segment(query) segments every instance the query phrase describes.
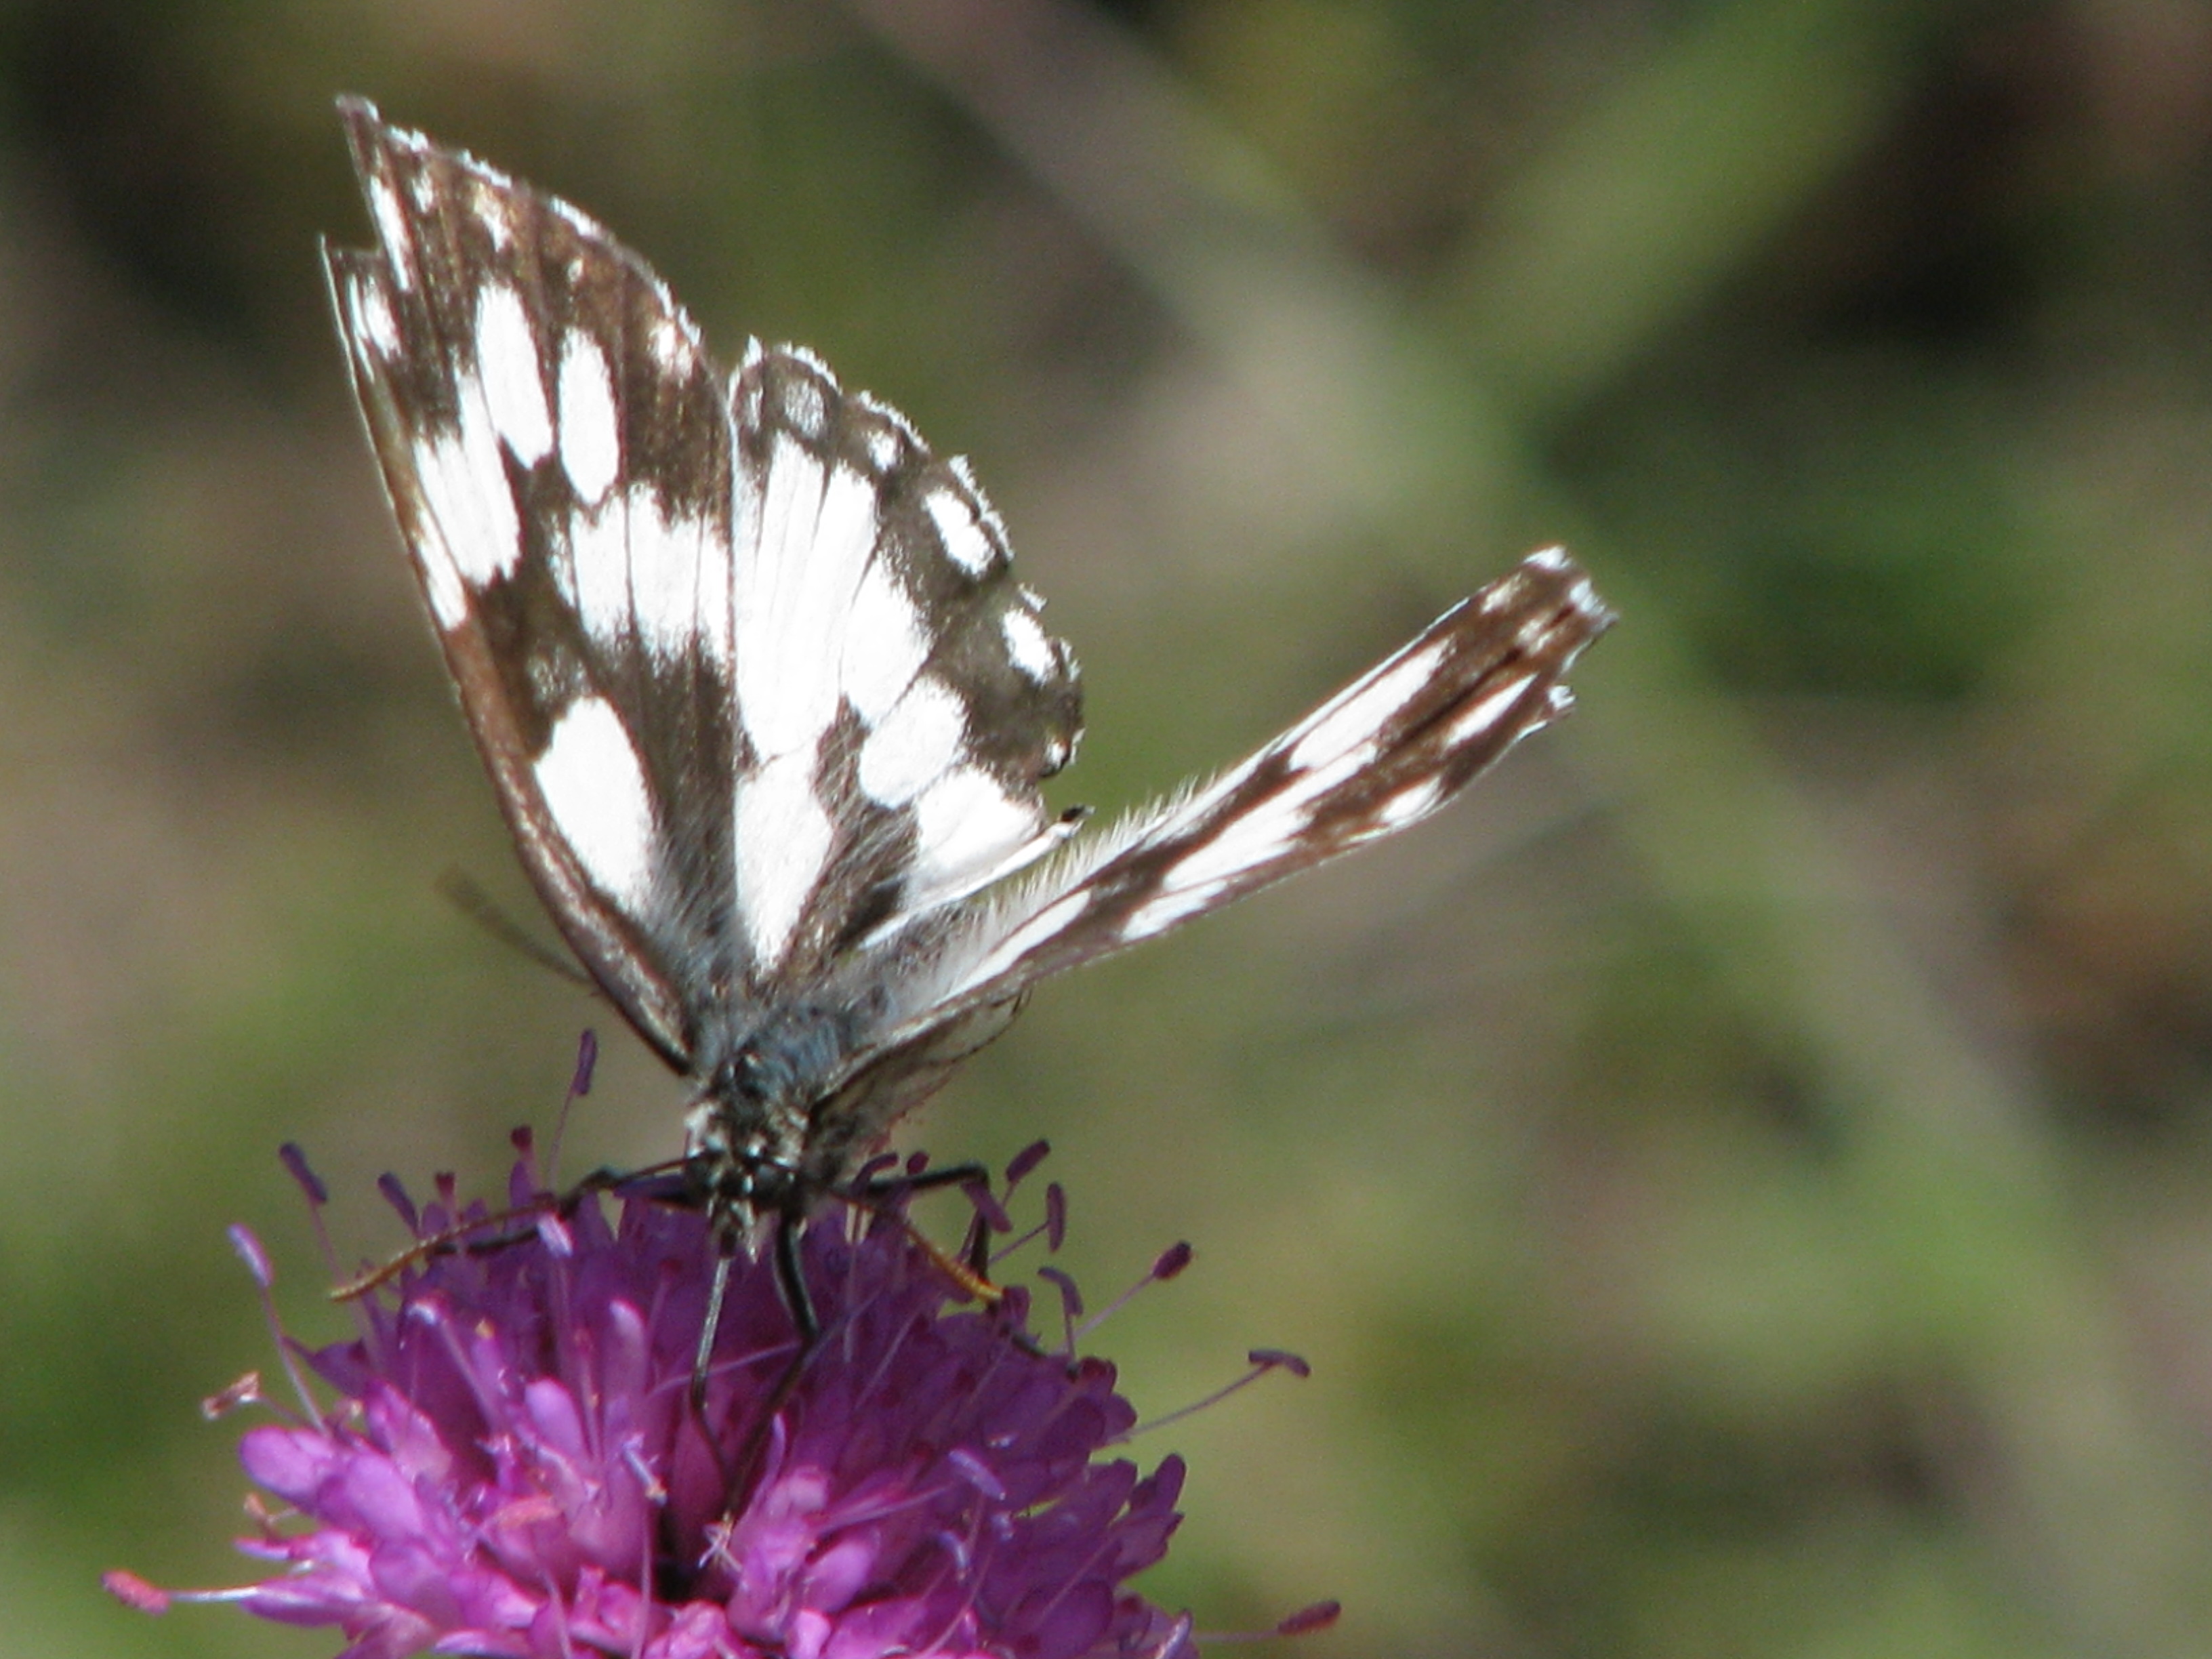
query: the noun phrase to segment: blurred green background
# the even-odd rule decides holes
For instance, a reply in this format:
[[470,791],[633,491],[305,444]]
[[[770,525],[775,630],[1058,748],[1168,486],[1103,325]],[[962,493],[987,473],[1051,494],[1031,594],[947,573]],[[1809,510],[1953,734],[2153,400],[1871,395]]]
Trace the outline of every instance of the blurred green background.
[[339,1194],[331,1223],[349,1257],[392,1246],[374,1175],[500,1179],[509,1124],[550,1121],[586,1022],[610,1057],[572,1133],[575,1166],[674,1152],[678,1091],[601,1009],[487,939],[433,891],[456,864],[538,926],[437,663],[347,398],[313,242],[366,235],[330,100],[345,89],[580,202],[656,261],[726,354],[749,333],[804,341],[975,463],[1086,670],[1092,734],[1058,798],[1115,808],[1232,758],[1531,546],[1570,541],[1626,617],[1577,676],[1583,705],[1437,825],[1052,989],[905,1139],[997,1158],[1042,1133],[1075,1204],[1071,1264],[1098,1301],[1178,1237],[1200,1261],[1100,1334],[1148,1413],[1196,1397],[1267,1344],[1315,1363],[1140,1444],[1190,1456],[1189,1521],[1154,1594],[1231,1630],[1337,1595],[1347,1614],[1301,1656],[2203,1655],[2212,1644],[2212,8],[2189,1],[1128,0],[1113,8],[996,0],[5,2],[0,22],[0,1654],[326,1655],[339,1644],[205,1610],[144,1620],[99,1595],[106,1565],[181,1585],[237,1580],[235,1425],[200,1423],[195,1402],[270,1355],[223,1224],[249,1220],[279,1253],[292,1328],[319,1340],[343,1332],[276,1144],[301,1140]]

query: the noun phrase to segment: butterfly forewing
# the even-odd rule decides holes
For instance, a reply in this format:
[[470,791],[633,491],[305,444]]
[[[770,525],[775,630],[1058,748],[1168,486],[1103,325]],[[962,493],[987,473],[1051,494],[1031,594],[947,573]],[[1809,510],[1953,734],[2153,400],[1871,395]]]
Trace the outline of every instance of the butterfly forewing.
[[481,164],[382,123],[365,104],[344,112],[380,243],[373,252],[331,252],[331,279],[363,408],[431,613],[526,865],[564,933],[641,1032],[679,1068],[696,1058],[705,1020],[745,1021],[805,992],[860,939],[940,908],[1056,842],[1036,786],[1071,756],[1080,727],[1073,659],[1041,626],[1038,601],[1013,582],[998,520],[958,465],[934,458],[896,413],[841,387],[807,353],[751,348],[734,375],[716,369],[665,285],[586,216]]

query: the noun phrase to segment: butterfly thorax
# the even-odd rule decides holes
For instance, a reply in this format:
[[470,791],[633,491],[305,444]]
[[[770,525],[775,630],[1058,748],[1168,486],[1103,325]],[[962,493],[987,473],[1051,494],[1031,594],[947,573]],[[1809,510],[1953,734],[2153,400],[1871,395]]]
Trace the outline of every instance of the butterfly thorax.
[[740,1231],[760,1215],[803,1215],[836,1173],[819,1170],[811,1146],[812,1110],[858,1046],[850,1014],[816,1006],[775,1010],[706,1045],[695,1072],[701,1093],[687,1120],[686,1176],[695,1201]]

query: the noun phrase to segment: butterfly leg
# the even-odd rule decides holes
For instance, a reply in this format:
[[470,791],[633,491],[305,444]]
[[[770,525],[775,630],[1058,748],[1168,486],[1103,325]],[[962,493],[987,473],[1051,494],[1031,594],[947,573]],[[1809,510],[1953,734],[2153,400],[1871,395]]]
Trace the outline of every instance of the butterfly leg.
[[[805,1279],[799,1247],[800,1223],[787,1213],[778,1218],[774,1235],[774,1257],[779,1289],[785,1301],[799,1340],[799,1347],[787,1371],[787,1380],[795,1381],[797,1370],[819,1341],[821,1328],[818,1315]],[[775,1401],[779,1407],[789,1391],[787,1384],[780,1384]]]
[[848,1194],[856,1201],[866,1203],[893,1194],[926,1190],[988,1181],[992,1173],[987,1166],[977,1161],[964,1161],[957,1164],[939,1165],[913,1174],[878,1175],[853,1184]]
[[[799,1227],[787,1217],[778,1218],[774,1234],[774,1261],[779,1290],[792,1318],[798,1345],[770,1394],[762,1420],[770,1421],[789,1398],[803,1366],[818,1344],[821,1333],[819,1317],[805,1280],[798,1248]],[[696,1347],[690,1394],[693,1411],[704,1421],[709,1376],[734,1260],[743,1241],[732,1233],[720,1239],[714,1276]]]
[[708,1385],[713,1352],[719,1333],[730,1277],[738,1245],[735,1237],[725,1237],[719,1242],[716,1263],[696,1347],[690,1389],[690,1406],[695,1415],[703,1423],[706,1413]]
[[632,1171],[605,1168],[590,1173],[565,1192],[540,1194],[508,1209],[458,1221],[422,1237],[377,1267],[368,1269],[330,1291],[331,1300],[343,1302],[358,1300],[437,1257],[456,1254],[489,1255],[529,1240],[548,1213],[567,1219],[586,1197],[603,1192],[677,1201],[683,1174],[681,1159]]
[[[783,1214],[775,1222],[773,1247],[776,1281],[794,1328],[796,1345],[758,1412],[734,1465],[722,1467],[727,1506],[732,1515],[741,1507],[759,1470],[775,1423],[790,1399],[822,1336],[819,1316],[806,1282],[799,1248],[800,1222]],[[693,1409],[704,1425],[705,1382],[732,1255],[732,1250],[720,1258],[695,1364],[692,1392]]]

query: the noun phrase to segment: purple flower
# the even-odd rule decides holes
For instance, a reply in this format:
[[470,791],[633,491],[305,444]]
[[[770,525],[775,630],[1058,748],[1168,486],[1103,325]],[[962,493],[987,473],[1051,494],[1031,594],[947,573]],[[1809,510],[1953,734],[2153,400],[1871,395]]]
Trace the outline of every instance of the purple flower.
[[[1024,1335],[1024,1292],[990,1310],[970,1305],[892,1210],[826,1206],[804,1231],[802,1261],[825,1333],[770,1426],[759,1418],[794,1351],[794,1331],[768,1263],[738,1265],[717,1336],[703,1413],[688,1398],[715,1251],[701,1216],[632,1197],[611,1227],[596,1200],[560,1220],[543,1212],[524,1238],[428,1257],[361,1307],[362,1335],[305,1356],[338,1403],[247,1432],[240,1450],[247,1474],[283,1505],[240,1548],[276,1569],[260,1583],[193,1598],[233,1600],[271,1620],[343,1629],[346,1659],[395,1659],[421,1652],[556,1658],[605,1653],[649,1659],[875,1659],[887,1654],[1071,1659],[1108,1655],[1190,1659],[1190,1626],[1128,1590],[1126,1581],[1164,1554],[1183,1470],[1173,1455],[1145,1478],[1128,1460],[1095,1461],[1129,1435],[1135,1419],[1107,1362],[1043,1352]],[[437,1236],[456,1216],[449,1185],[421,1214],[394,1194],[419,1237]],[[158,1609],[164,1594],[119,1574],[110,1587],[133,1604]],[[526,1156],[513,1182],[517,1207],[544,1203]],[[266,1284],[258,1245],[240,1246]]]

